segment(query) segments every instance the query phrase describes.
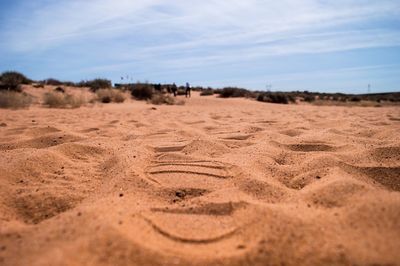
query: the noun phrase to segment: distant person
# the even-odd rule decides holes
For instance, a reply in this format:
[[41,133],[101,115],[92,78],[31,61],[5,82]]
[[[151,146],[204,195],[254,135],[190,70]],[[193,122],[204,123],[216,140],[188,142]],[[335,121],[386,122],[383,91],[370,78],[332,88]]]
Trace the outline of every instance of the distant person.
[[189,97],[191,97],[191,88],[188,82],[186,84],[186,88],[185,92],[186,98]]
[[175,98],[177,95],[177,86],[174,82],[171,89],[172,91]]

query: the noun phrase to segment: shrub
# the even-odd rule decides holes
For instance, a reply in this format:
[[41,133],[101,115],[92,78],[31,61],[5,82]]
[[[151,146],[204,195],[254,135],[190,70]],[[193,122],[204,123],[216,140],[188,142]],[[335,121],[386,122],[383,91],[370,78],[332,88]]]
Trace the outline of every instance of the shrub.
[[22,93],[14,91],[0,91],[0,108],[9,108],[13,109],[24,108],[29,107],[32,102],[32,97],[26,93]]
[[220,95],[222,91],[222,89],[214,89],[213,92],[214,90],[214,94]]
[[80,83],[81,87],[89,87],[91,91],[95,92],[100,89],[107,89],[112,87],[112,84],[110,80],[98,78],[97,79],[86,81]]
[[45,84],[47,85],[58,86],[64,85],[62,84],[64,83],[56,79],[52,78],[49,78],[45,80]]
[[37,83],[32,86],[35,88],[44,88],[44,84],[40,83]]
[[307,102],[314,102],[315,100],[315,96],[309,95],[308,95],[304,97],[304,101]]
[[168,95],[165,95],[161,93],[154,93],[150,101],[150,103],[157,105],[165,104],[168,105],[173,105],[175,102],[174,98]]
[[167,95],[160,93],[154,93],[150,101],[151,104],[158,105],[166,104],[167,105],[183,105],[184,103],[184,101],[180,100],[176,100],[176,98],[169,96],[171,95]]
[[288,104],[288,99],[285,95],[281,94],[272,94],[271,97],[272,103],[275,103]]
[[356,96],[354,96],[350,98],[350,101],[353,102],[360,102],[361,100],[361,98]]
[[261,93],[256,97],[257,101],[273,103],[282,104],[288,104],[289,102],[289,100],[293,102],[296,100],[291,96],[290,97],[282,93],[272,93],[268,92],[266,93]]
[[125,96],[122,91],[120,91],[116,89],[100,89],[96,91],[96,93],[98,101],[102,102],[103,103],[110,103],[112,102],[121,103],[125,101]]
[[178,89],[177,91],[177,95],[180,96],[186,95],[186,89]]
[[117,89],[114,94],[114,102],[119,103],[121,103],[125,101],[125,96],[121,91],[117,91]]
[[84,80],[81,81],[76,83],[75,85],[78,87],[86,87],[86,81],[82,81]]
[[62,93],[56,92],[50,92],[45,94],[44,95],[44,104],[50,107],[50,108],[65,107],[66,103],[65,101],[65,97]]
[[65,91],[62,87],[58,87],[54,89],[54,91],[62,93],[65,93]]
[[[201,91],[199,92],[206,90],[206,89],[200,86],[194,86],[196,87],[191,87],[191,90],[194,91]],[[210,89],[212,88],[207,88]]]
[[292,95],[288,94],[290,95],[286,95],[287,98],[289,102],[296,103],[296,98]]
[[214,91],[211,89],[205,89],[207,90],[202,90],[200,94],[200,96],[209,96],[214,94]]
[[227,88],[223,88],[220,92],[220,97],[224,98],[237,97],[246,97],[250,94],[248,90],[239,88],[231,87],[225,87]]
[[86,102],[85,98],[81,95],[82,96],[65,95],[66,101],[68,102],[68,106],[72,108],[77,108],[81,107],[81,106],[86,104]]
[[22,74],[18,72],[14,71],[6,71],[1,74],[0,79],[0,83],[2,84],[1,88],[3,89],[17,91],[21,91],[20,85],[23,84],[30,84],[33,82],[32,81]]
[[73,87],[77,87],[77,84],[71,81],[63,81],[63,85],[66,86]]
[[138,100],[147,100],[151,99],[154,93],[154,88],[150,84],[144,83],[137,83],[133,85],[132,86],[131,91],[131,95]]
[[71,95],[58,92],[49,92],[44,95],[44,104],[51,108],[77,108],[81,106],[86,102],[83,97],[78,97]]
[[266,101],[265,96],[265,94],[264,93],[260,93],[257,97],[256,100],[261,102],[265,102]]

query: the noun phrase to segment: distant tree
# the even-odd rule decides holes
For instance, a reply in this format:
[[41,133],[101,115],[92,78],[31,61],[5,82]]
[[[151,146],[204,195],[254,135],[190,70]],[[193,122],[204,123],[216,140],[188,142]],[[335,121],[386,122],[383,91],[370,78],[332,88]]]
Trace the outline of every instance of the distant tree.
[[47,85],[58,86],[64,85],[62,84],[64,83],[56,79],[52,78],[49,78],[45,80],[45,84]]
[[21,90],[20,85],[23,84],[30,84],[33,82],[21,73],[14,71],[6,71],[1,74],[0,79],[0,84],[1,84],[0,88],[8,90],[16,91],[20,91]]
[[105,79],[101,78],[99,78],[95,79],[86,81],[82,81],[77,84],[77,86],[82,87],[89,87],[91,91],[95,92],[100,89],[104,89],[111,88],[112,86],[112,84],[110,80]]

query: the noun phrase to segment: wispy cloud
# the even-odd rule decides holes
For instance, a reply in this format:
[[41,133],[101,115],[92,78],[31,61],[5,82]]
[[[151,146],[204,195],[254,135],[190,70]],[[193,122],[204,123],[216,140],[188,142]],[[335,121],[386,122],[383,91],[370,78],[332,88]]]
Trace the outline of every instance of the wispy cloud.
[[[316,31],[328,31],[337,26],[345,26],[352,23],[360,24],[383,16],[394,15],[400,15],[400,3],[396,1],[381,1],[373,3],[366,1],[333,1],[333,5],[326,1],[305,0],[263,1],[252,0],[246,1],[221,1],[213,0],[188,2],[180,0],[169,1],[151,0],[134,1],[126,0],[121,0],[117,2],[110,0],[93,0],[89,1],[72,0],[52,2],[49,4],[32,9],[21,7],[19,18],[12,21],[13,24],[6,33],[10,38],[9,46],[19,50],[32,50],[37,49],[36,45],[46,48],[59,45],[83,38],[99,38],[105,40],[124,36],[128,39],[138,37],[134,40],[161,36],[164,43],[164,49],[168,49],[168,45],[173,44],[172,49],[179,48],[173,46],[178,43],[189,48],[198,47],[205,44],[221,45],[254,43],[273,38],[277,35],[289,39],[293,32]],[[140,32],[143,36],[135,36],[135,32]],[[177,39],[167,39],[169,35]]]
[[20,55],[26,54],[45,55],[58,50],[77,56],[94,64],[81,66],[80,70],[86,73],[92,73],[98,71],[125,71],[129,68],[142,68],[138,72],[154,71],[167,73],[205,70],[208,66],[227,65],[262,60],[267,58],[300,54],[313,54],[371,48],[400,46],[400,21],[400,2],[396,0],[369,1],[365,0],[343,0],[331,1],[309,0],[284,0],[280,1],[264,0],[236,0],[226,1],[216,0],[194,1],[172,0],[167,2],[159,0],[93,0],[89,1],[75,0],[48,1],[40,0],[33,3],[29,1],[21,1],[18,7],[13,10],[13,18],[5,19],[4,25],[0,27],[0,38],[4,41],[0,49],[9,53]]

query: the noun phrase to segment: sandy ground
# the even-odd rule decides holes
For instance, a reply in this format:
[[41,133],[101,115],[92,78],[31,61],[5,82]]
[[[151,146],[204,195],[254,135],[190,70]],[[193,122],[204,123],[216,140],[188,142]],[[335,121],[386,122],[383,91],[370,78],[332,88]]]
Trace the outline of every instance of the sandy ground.
[[274,105],[243,99],[220,99],[195,95],[182,106],[153,106],[142,102],[102,105],[69,110],[32,107],[28,110],[0,110],[0,265],[400,265],[400,108],[319,107],[306,105]]

